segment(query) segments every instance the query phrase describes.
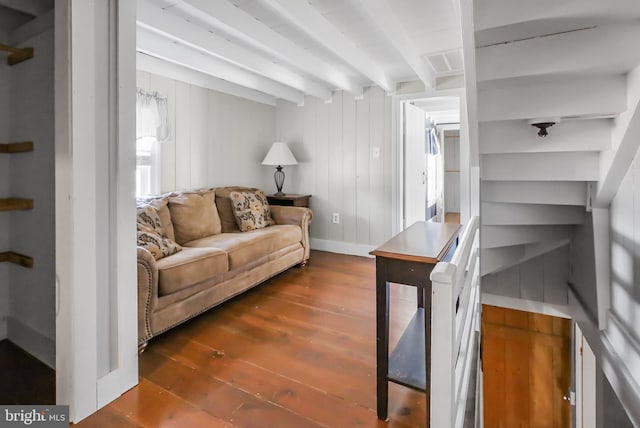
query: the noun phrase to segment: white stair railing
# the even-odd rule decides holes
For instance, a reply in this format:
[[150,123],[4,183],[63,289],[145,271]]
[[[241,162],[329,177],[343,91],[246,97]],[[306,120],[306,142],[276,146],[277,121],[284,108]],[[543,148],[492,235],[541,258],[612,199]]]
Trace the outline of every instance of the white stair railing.
[[475,332],[479,317],[479,272],[478,217],[473,217],[463,231],[456,250],[450,262],[440,262],[434,268],[430,276],[432,283],[432,298],[431,321],[432,331],[431,354],[430,427],[462,428],[463,424],[468,392],[469,379],[472,367],[476,362],[473,357],[476,337]]

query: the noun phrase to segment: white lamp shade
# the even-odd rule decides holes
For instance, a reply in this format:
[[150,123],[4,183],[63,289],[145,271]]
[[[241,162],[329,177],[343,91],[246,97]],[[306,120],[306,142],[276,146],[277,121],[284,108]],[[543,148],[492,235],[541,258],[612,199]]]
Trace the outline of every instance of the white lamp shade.
[[269,151],[265,157],[262,163],[264,165],[276,166],[289,165],[295,165],[298,163],[294,156],[288,147],[286,143],[282,142],[274,142],[271,147]]

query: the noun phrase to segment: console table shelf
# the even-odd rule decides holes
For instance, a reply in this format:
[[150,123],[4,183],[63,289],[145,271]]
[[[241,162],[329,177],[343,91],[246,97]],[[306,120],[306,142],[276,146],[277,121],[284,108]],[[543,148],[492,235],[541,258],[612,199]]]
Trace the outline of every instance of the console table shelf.
[[389,361],[388,378],[395,383],[421,391],[426,392],[426,369],[425,346],[425,330],[424,308],[418,308],[410,322],[409,322],[396,346],[389,356]]
[[10,262],[21,266],[27,268],[33,268],[33,258],[25,255],[20,254],[10,251],[0,252],[0,262]]
[[0,153],[14,153],[33,152],[33,142],[29,141],[24,142],[6,143],[0,143]]
[[18,198],[0,198],[0,211],[26,210],[32,210],[34,205],[32,199]]

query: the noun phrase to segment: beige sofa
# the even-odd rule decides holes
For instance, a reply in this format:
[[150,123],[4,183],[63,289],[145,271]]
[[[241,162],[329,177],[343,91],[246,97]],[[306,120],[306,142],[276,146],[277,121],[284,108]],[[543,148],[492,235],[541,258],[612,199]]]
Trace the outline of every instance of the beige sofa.
[[[161,221],[164,234],[182,246],[182,251],[156,260],[146,248],[137,247],[138,296],[138,326],[140,351],[151,338],[225,301],[295,265],[305,265],[309,257],[309,225],[312,220],[312,212],[309,208],[277,206],[270,206],[271,216],[275,224],[262,229],[240,232],[233,213],[229,192],[249,189],[236,187],[226,187],[173,193],[143,201],[155,208]],[[215,196],[215,208],[212,215],[202,213],[206,211],[190,205],[190,199],[197,199],[193,195],[204,195],[213,203],[212,192]],[[209,224],[217,212],[218,219]]]

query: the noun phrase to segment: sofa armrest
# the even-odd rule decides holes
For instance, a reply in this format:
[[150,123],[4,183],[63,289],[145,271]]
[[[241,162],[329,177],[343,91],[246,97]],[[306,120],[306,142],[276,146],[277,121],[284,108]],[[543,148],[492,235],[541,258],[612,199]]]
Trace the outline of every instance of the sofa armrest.
[[157,303],[158,293],[158,270],[156,261],[149,251],[141,247],[137,247],[137,267],[138,289],[138,322],[139,344],[145,343],[153,336],[150,323],[150,314]]
[[279,206],[273,205],[270,208],[272,217],[276,224],[289,224],[301,226],[302,231],[302,240],[301,242],[304,248],[304,254],[303,265],[309,259],[310,255],[309,225],[311,224],[313,217],[313,213],[311,209],[303,207]]

